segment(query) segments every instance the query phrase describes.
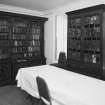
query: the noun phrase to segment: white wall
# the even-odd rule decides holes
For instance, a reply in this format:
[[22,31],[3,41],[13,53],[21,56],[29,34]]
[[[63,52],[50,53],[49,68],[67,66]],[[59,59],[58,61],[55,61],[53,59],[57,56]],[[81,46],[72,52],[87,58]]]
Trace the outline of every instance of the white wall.
[[52,15],[53,14],[49,15],[51,14],[47,15],[48,19],[48,20],[45,24],[45,34],[44,32],[45,37],[44,35],[45,41],[45,55],[47,64],[51,64],[53,62],[51,61],[55,61],[54,60],[55,55],[54,57],[55,53],[55,18],[54,14]]
[[[54,39],[56,35],[55,33],[56,29],[55,23],[56,19],[55,21],[57,15],[59,15],[64,16],[65,12],[67,12],[75,10],[84,8],[92,6],[101,4],[105,4],[105,0],[74,0],[74,2],[72,2],[69,4],[55,9],[48,11],[43,12],[45,13],[44,17],[45,16],[49,18],[45,25],[45,44],[46,42],[45,47],[45,52],[47,60],[47,64],[55,62],[55,39]],[[50,14],[50,18],[49,16]]]
[[52,10],[46,11],[45,12],[45,13],[48,12],[46,13],[50,12],[51,14],[51,11],[55,14],[57,15],[60,14],[67,12],[72,11],[79,9],[86,8],[92,6],[101,4],[105,4],[105,0],[75,0],[73,1],[68,4],[58,8]]

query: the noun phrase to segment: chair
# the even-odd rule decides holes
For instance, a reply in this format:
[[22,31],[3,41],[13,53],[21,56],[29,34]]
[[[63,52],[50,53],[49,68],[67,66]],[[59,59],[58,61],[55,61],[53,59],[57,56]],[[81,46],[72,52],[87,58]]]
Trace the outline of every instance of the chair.
[[38,76],[37,75],[36,80],[37,84],[40,98],[40,104],[43,105],[52,105],[51,100],[51,98],[49,92],[48,87],[44,79]]
[[66,68],[66,57],[65,52],[60,52],[59,55],[58,63],[59,67],[64,68]]

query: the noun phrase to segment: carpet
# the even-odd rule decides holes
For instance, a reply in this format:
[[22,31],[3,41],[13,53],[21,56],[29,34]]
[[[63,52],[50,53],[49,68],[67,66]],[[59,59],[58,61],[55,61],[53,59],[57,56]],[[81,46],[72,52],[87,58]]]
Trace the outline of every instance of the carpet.
[[[5,87],[0,87],[0,105],[32,105],[32,101],[30,98],[26,98],[29,96],[28,95],[26,92],[15,86],[3,86]],[[34,103],[34,105],[38,105],[38,100],[36,99]]]

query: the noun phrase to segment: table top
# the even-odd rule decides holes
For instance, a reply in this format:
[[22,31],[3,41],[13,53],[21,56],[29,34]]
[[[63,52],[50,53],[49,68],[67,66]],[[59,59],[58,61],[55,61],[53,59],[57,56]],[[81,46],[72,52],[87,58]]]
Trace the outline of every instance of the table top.
[[36,97],[39,97],[37,85],[35,79],[36,81],[36,76],[40,76],[40,77],[44,78],[48,85],[50,92],[52,98],[66,105],[105,105],[105,81],[104,81],[90,77],[83,75],[68,71],[65,70],[60,68],[49,65],[44,65],[42,66],[31,67],[25,68],[21,68],[18,73],[16,78],[17,80],[17,86],[18,86],[25,90],[30,94]]

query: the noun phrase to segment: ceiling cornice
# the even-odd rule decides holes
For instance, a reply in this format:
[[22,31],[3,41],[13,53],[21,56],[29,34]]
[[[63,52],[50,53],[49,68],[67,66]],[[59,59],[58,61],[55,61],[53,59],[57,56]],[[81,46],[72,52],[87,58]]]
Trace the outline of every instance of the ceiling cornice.
[[4,11],[8,12],[17,13],[29,15],[38,16],[43,16],[44,12],[40,11],[32,10],[20,7],[12,6],[10,5],[0,4],[0,11]]

